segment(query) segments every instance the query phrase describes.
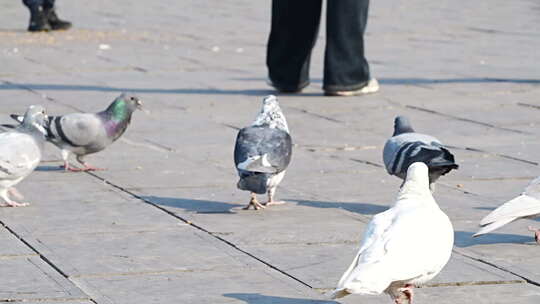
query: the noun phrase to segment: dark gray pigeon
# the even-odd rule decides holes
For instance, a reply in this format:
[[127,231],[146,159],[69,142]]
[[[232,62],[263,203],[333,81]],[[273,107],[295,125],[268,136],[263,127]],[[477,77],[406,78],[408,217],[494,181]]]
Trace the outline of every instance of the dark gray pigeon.
[[[61,154],[64,162],[63,169],[71,171],[90,171],[99,169],[91,166],[83,160],[86,155],[98,152],[104,149],[118,139],[125,131],[130,123],[133,112],[137,109],[141,109],[142,103],[137,97],[130,95],[122,94],[111,103],[108,108],[103,111],[96,113],[73,113],[60,116],[50,116],[45,127],[47,132],[47,140],[61,149]],[[76,155],[77,161],[84,166],[82,169],[70,166],[68,159],[71,153]],[[17,121],[21,121],[23,117],[13,114],[10,116]]]
[[[261,111],[251,126],[246,127],[240,130],[237,137],[234,153],[234,160],[240,179],[236,186],[240,189],[251,192],[251,199],[248,205],[244,209],[249,209],[252,204],[255,210],[274,204],[281,204],[285,202],[274,201],[274,195],[277,187],[285,175],[286,169],[290,162],[292,153],[292,142],[285,117],[280,109],[276,96],[270,95],[263,99],[263,105]],[[268,202],[264,205],[257,201],[256,194],[265,194],[266,192],[268,196]]]
[[29,205],[26,203],[16,202],[9,197],[10,194],[20,199],[24,199],[14,186],[30,174],[37,166],[41,160],[46,131],[44,127],[46,122],[46,116],[43,107],[36,105],[29,107],[24,116],[21,124],[12,130],[0,134],[0,197],[6,202],[0,206],[18,207]]
[[395,118],[393,136],[387,140],[383,150],[383,159],[387,172],[404,180],[406,177],[407,170],[410,165],[415,162],[423,162],[429,167],[429,173],[430,187],[433,191],[433,185],[438,178],[454,169],[459,168],[455,162],[454,157],[442,144],[438,139],[432,136],[418,133],[415,132],[407,118],[403,116],[399,116]]

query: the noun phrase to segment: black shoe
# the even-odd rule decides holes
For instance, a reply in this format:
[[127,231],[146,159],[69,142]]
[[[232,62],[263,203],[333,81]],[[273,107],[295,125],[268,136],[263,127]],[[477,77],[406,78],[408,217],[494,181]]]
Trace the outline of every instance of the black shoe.
[[290,94],[296,93],[300,93],[305,87],[309,85],[309,81],[304,83],[299,86],[287,86],[279,85],[275,83],[270,79],[267,79],[267,84],[275,89],[279,92],[282,93],[292,93]]
[[50,26],[52,30],[66,30],[71,28],[72,27],[72,23],[68,21],[62,20],[58,17],[54,9],[47,9],[43,11],[45,12],[44,13]]
[[28,27],[28,31],[32,32],[49,31],[51,30],[51,26],[48,22],[43,10],[40,8],[30,9],[31,16],[30,19],[30,23]]

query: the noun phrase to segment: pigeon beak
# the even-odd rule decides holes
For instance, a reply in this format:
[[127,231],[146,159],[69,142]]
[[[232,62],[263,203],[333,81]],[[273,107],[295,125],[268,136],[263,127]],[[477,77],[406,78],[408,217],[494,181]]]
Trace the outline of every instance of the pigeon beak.
[[150,111],[144,108],[143,109],[143,104],[141,100],[137,100],[136,104],[136,108],[139,110],[140,110],[144,113],[148,115],[152,114],[151,113]]

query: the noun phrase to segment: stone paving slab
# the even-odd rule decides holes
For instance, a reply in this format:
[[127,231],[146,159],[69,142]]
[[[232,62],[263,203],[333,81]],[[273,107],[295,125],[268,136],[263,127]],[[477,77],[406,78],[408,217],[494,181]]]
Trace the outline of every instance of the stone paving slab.
[[[243,303],[231,295],[233,294],[248,292],[258,294],[271,294],[275,297],[286,299],[304,298],[309,299],[310,303],[324,303],[316,300],[322,298],[316,292],[294,286],[287,280],[282,280],[278,275],[251,269],[223,267],[210,272],[206,271],[175,272],[159,274],[150,274],[143,276],[125,276],[97,278],[75,278],[76,283],[94,290],[91,294],[99,303],[132,303],[134,297],[146,303]],[[255,297],[258,303],[259,299],[265,299],[265,296]],[[279,303],[289,303],[284,301]]]
[[[488,304],[495,303],[499,304],[508,303],[530,304],[537,303],[540,299],[540,291],[537,286],[521,283],[523,284],[510,284],[488,285],[472,286],[424,288],[418,289],[415,292],[416,300],[420,303],[456,303],[457,300],[461,303],[477,303]],[[349,304],[356,303],[363,300],[370,303],[389,303],[389,297],[385,295],[383,296],[361,296],[355,295],[347,297],[342,300],[340,299],[339,303]]]
[[[76,22],[73,31],[34,35],[23,32],[29,15],[19,2],[0,2],[5,17],[0,24],[0,83],[0,123],[11,123],[6,114],[23,111],[30,104],[42,103],[50,114],[102,110],[123,90],[139,94],[151,114],[137,113],[124,137],[105,151],[87,158],[93,164],[110,170],[93,174],[67,174],[56,170],[60,154],[53,146],[47,146],[43,165],[18,187],[33,205],[26,208],[0,209],[0,219],[12,232],[0,227],[0,261],[13,276],[1,276],[0,281],[22,277],[18,271],[30,267],[22,261],[37,260],[28,244],[50,261],[43,272],[52,274],[50,279],[32,271],[29,279],[40,283],[32,298],[46,301],[87,303],[54,293],[55,277],[69,286],[76,284],[93,303],[294,303],[334,303],[320,294],[333,286],[354,253],[363,229],[373,214],[384,210],[394,200],[400,181],[382,169],[381,148],[392,132],[393,117],[400,114],[410,116],[416,130],[434,135],[450,146],[462,168],[440,179],[435,196],[442,209],[452,218],[456,232],[455,252],[449,265],[432,283],[436,286],[417,290],[418,303],[508,303],[538,303],[538,287],[522,281],[540,282],[536,250],[526,226],[538,224],[538,220],[525,220],[511,224],[494,233],[473,240],[478,221],[492,209],[521,192],[528,181],[538,175],[537,137],[538,87],[538,36],[536,32],[538,3],[532,0],[442,1],[413,0],[405,2],[372,1],[366,43],[372,74],[380,80],[382,90],[375,95],[340,99],[321,96],[324,42],[318,41],[312,57],[312,83],[302,94],[279,96],[296,145],[290,169],[276,196],[290,203],[260,212],[238,210],[247,202],[248,194],[235,189],[236,175],[232,162],[232,151],[237,129],[249,124],[259,110],[261,97],[272,92],[266,85],[265,50],[270,18],[270,4],[241,0],[223,2],[162,0],[142,3],[97,0],[82,7],[76,2],[59,2],[61,15]],[[388,296],[370,297],[350,296],[340,303],[390,303]],[[8,292],[27,291],[23,288],[9,285]],[[312,289],[298,281],[308,282],[319,289]],[[318,37],[325,39],[324,23]],[[67,280],[58,271],[68,274]]]
[[42,260],[38,257],[27,257],[23,258],[0,258],[0,267],[2,270],[2,288],[0,291],[0,301],[4,302],[9,301],[17,301],[37,299],[72,300],[86,299],[88,298],[79,288],[62,276]]
[[23,256],[37,255],[36,253],[22,243],[11,233],[5,228],[0,226],[0,243],[2,243],[2,246],[0,246],[0,258]]

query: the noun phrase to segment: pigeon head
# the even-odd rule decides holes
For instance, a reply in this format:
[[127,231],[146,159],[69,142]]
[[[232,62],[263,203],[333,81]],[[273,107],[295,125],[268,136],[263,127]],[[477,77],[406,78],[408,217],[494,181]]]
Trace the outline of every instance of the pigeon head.
[[397,116],[394,121],[394,131],[393,136],[396,136],[405,133],[410,133],[415,132],[411,125],[409,120],[407,117],[403,116]]
[[282,112],[280,107],[276,96],[272,95],[267,95],[263,100],[262,104],[262,108],[256,119],[252,125],[255,126],[267,126],[271,128],[275,128],[280,129],[288,133],[289,131],[287,123],[285,117]]
[[129,120],[133,112],[138,109],[142,109],[142,101],[136,96],[123,93],[113,101],[113,103],[108,107],[106,111],[110,116],[114,120],[118,121]]
[[33,105],[29,107],[24,115],[22,123],[22,127],[28,129],[35,129],[44,135],[46,134],[45,126],[47,122],[47,115],[45,114],[45,110],[42,106],[38,105]]

